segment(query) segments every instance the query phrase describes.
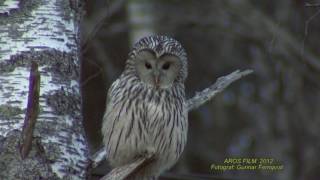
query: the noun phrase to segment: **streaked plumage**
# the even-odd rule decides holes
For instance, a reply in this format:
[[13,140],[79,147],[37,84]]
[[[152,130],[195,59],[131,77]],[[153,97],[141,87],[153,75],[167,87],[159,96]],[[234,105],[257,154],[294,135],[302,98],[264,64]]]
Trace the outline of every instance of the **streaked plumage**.
[[142,39],[135,44],[128,58],[124,72],[121,75],[111,86],[108,92],[107,103],[107,108],[103,120],[102,132],[108,160],[113,167],[118,167],[133,161],[137,157],[147,153],[156,153],[156,160],[146,168],[140,171],[135,179],[155,179],[164,171],[174,165],[179,158],[183,150],[187,140],[187,132],[188,128],[187,113],[185,98],[184,82],[187,76],[187,58],[184,50],[180,43],[173,39],[165,36],[150,36]]

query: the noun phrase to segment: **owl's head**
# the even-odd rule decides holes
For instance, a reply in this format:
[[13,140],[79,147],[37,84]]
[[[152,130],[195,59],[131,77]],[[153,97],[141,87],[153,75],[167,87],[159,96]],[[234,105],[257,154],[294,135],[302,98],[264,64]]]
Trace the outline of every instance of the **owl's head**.
[[142,82],[154,87],[159,88],[166,88],[171,87],[172,83],[178,82],[183,83],[187,76],[187,57],[186,53],[184,49],[178,41],[172,38],[166,36],[162,36],[154,35],[156,36],[151,36],[140,39],[134,46],[133,49],[129,55],[126,68],[136,72],[135,73]]

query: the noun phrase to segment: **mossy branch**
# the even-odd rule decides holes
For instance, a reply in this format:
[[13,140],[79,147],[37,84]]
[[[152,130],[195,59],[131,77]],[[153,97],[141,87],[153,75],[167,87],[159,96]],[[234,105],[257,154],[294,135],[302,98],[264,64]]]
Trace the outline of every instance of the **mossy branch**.
[[229,74],[221,77],[217,79],[217,80],[214,84],[209,87],[205,89],[200,92],[197,92],[195,96],[191,98],[187,101],[187,105],[188,111],[190,111],[197,108],[213,98],[217,93],[221,92],[232,83],[240,78],[252,73],[254,71],[250,70],[240,71],[241,70],[237,70]]
[[146,155],[141,157],[137,159],[131,163],[114,169],[106,175],[99,180],[119,180],[130,179],[130,177],[134,176],[137,172],[150,164],[154,159],[154,154],[146,154]]

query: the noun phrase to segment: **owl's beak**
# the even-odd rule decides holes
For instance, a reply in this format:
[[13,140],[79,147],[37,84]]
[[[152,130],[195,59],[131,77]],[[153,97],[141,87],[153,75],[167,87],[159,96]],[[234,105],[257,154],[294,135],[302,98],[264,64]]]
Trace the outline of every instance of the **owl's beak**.
[[155,85],[158,89],[160,84],[159,76],[155,76],[154,79]]
[[160,82],[160,73],[157,71],[155,71],[154,74],[154,82],[156,87],[159,88]]

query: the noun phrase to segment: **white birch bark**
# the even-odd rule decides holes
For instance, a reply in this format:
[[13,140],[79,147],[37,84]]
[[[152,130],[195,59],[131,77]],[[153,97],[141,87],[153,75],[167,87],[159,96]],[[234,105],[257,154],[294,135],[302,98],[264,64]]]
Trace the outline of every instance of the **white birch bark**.
[[[0,179],[37,179],[41,178],[48,179],[84,179],[87,159],[87,149],[82,126],[80,109],[81,105],[78,79],[80,66],[78,49],[79,37],[78,29],[80,16],[71,1],[59,0],[35,0],[29,1],[7,0],[0,0],[0,138]],[[39,112],[33,135],[35,137],[32,148],[26,159],[22,160],[19,156],[20,134],[23,124],[27,105],[30,67],[31,61],[35,61],[39,65],[40,79],[40,85]]]

